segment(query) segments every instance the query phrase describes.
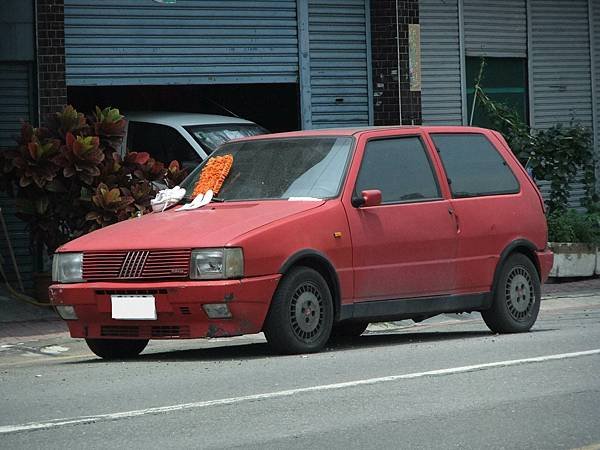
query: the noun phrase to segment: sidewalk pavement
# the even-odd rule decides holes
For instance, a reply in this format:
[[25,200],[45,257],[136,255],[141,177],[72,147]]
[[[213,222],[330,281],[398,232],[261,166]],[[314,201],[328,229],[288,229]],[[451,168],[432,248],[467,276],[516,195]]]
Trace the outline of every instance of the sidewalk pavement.
[[[0,345],[22,341],[34,341],[49,338],[56,335],[68,335],[67,326],[52,308],[35,306],[9,297],[7,292],[0,288]],[[542,298],[576,297],[590,295],[600,295],[600,278],[586,278],[584,279],[570,279],[566,281],[547,283],[542,286]]]

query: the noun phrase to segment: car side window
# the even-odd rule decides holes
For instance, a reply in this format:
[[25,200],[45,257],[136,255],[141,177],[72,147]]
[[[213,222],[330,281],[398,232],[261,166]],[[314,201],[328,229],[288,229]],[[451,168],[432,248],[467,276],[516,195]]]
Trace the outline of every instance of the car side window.
[[127,147],[132,151],[147,152],[154,158],[169,165],[172,160],[176,160],[182,163],[198,162],[202,159],[178,131],[171,127],[163,125],[144,122],[135,122],[131,121],[129,125],[127,139]]
[[473,133],[446,133],[444,134],[430,134],[433,140],[441,159],[449,180],[452,196],[456,198],[515,193],[519,192],[520,186],[515,176],[508,165],[499,152],[483,134]]
[[382,203],[414,202],[441,198],[440,190],[430,161],[420,137],[415,136],[373,140],[367,142],[356,185],[356,196],[363,190],[376,189],[382,191]]

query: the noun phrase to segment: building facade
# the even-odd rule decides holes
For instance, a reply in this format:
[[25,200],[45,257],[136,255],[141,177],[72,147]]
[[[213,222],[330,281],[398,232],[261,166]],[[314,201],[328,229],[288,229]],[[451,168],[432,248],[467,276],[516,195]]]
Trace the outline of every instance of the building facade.
[[[573,119],[594,130],[594,146],[599,154],[600,0],[190,0],[4,0],[0,4],[0,23],[5,37],[0,44],[0,147],[10,147],[23,119],[42,124],[45,117],[69,103],[83,111],[109,105],[125,110],[170,110],[224,113],[227,109],[275,131],[360,125],[461,124],[478,123],[472,106],[473,84],[485,60],[486,93],[515,107],[534,128],[543,129]],[[24,279],[28,279],[35,268],[27,232],[14,215],[14,205],[4,196],[0,202]],[[576,185],[571,199],[575,206],[583,191]],[[7,268],[7,247],[2,239],[0,247]]]

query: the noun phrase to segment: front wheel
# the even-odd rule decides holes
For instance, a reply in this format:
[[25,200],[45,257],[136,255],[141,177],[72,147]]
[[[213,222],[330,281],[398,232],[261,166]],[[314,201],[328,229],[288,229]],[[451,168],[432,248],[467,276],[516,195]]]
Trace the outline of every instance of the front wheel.
[[540,306],[541,297],[540,280],[536,268],[528,257],[522,254],[512,254],[506,261],[502,267],[494,293],[492,307],[488,310],[482,312],[483,319],[491,331],[498,333],[512,333],[528,331],[536,321]]
[[86,342],[91,351],[98,356],[104,359],[124,359],[136,357],[144,350],[147,345],[149,340],[145,339],[125,340],[127,339],[86,339]]
[[296,267],[283,277],[273,297],[265,323],[264,332],[268,342],[277,352],[289,354],[317,352],[322,349],[330,336],[333,320],[333,308],[331,292],[324,278],[316,271],[307,267]]

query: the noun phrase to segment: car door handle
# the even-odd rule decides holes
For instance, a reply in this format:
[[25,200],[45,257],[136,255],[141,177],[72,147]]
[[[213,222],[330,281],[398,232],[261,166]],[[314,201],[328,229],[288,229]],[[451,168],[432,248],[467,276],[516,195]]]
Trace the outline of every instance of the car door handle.
[[448,208],[448,213],[453,217],[456,227],[457,234],[458,233],[460,233],[460,225],[459,218],[455,211],[451,208]]

